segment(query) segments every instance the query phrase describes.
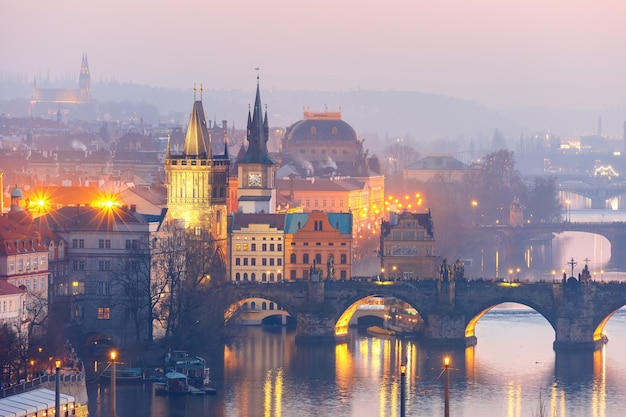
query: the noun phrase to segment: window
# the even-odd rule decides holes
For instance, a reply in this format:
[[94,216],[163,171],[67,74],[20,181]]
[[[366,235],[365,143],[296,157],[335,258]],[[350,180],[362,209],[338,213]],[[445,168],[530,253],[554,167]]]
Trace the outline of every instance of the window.
[[110,295],[110,283],[108,282],[102,281],[98,281],[98,285],[97,292],[98,295]]
[[98,312],[97,316],[98,320],[109,320],[110,318],[110,308],[108,307],[98,307]]
[[102,260],[98,261],[98,270],[101,271],[109,271],[111,268],[111,261],[109,260]]
[[309,256],[308,254],[304,254],[303,257],[303,262],[304,264],[308,264],[309,262]]
[[296,271],[294,270],[290,270],[290,278],[291,280],[295,280],[296,278]]
[[269,264],[270,266],[274,266],[274,262],[275,262],[274,258],[270,258],[269,260]]
[[265,266],[267,265],[267,258],[262,258],[262,265]]
[[347,264],[347,258],[346,254],[341,254],[340,259],[340,264]]
[[73,281],[72,284],[72,295],[76,295],[83,294],[85,293],[84,286],[84,282],[78,281]]
[[32,266],[34,270],[38,270],[39,269],[39,265],[38,258],[39,257],[35,256],[32,261]]
[[19,259],[18,262],[18,272],[22,272],[24,268],[24,263],[23,259]]
[[275,244],[270,244],[270,250],[271,252],[275,251]]
[[262,246],[262,251],[267,251],[267,244],[263,243]]
[[79,239],[79,248],[84,248],[84,239]]
[[241,265],[241,258],[235,258],[235,265]]
[[276,261],[278,266],[282,266],[282,258],[277,258],[277,260]]
[[239,251],[241,250],[241,245],[242,244],[238,243],[236,245],[236,250]]
[[235,280],[238,281],[240,281],[241,277],[240,273],[238,271],[235,276]]
[[322,262],[322,258],[321,253],[320,255],[319,253],[315,255],[315,258],[316,264],[321,264]]
[[318,200],[316,200],[318,199],[314,200],[314,207],[318,207]]
[[252,243],[251,246],[251,251],[256,251],[256,243]]
[[282,250],[282,244],[277,244],[277,251],[281,252]]
[[249,249],[249,245],[248,243],[244,243],[243,245],[243,249],[244,251],[248,251]]
[[295,264],[296,262],[296,254],[294,253],[293,252],[290,256],[290,262],[291,264]]
[[73,260],[72,265],[72,270],[77,271],[83,271],[85,268],[85,261],[83,260]]
[[99,239],[98,244],[99,249],[108,249],[112,246],[110,246],[111,242],[110,239]]
[[262,273],[262,282],[267,282],[267,275],[264,271],[264,273]]
[[342,280],[346,280],[347,278],[347,271],[343,270],[341,271],[340,272],[340,277]]
[[246,266],[248,265],[248,258],[243,258],[243,265]]
[[327,206],[327,200],[324,199],[322,202],[322,206],[325,207]]
[[256,258],[251,258],[250,261],[252,266],[255,266],[256,264]]

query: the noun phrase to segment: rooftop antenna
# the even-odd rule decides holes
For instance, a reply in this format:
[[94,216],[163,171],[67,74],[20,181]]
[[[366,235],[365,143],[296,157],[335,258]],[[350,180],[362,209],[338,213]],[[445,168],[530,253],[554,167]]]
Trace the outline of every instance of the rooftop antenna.
[[260,74],[260,67],[255,67],[255,69],[257,72],[257,84],[259,84]]
[[202,102],[203,96],[203,85],[201,82],[200,87],[200,99]]
[[196,84],[194,81],[194,86],[193,90],[194,94],[194,101],[196,101]]

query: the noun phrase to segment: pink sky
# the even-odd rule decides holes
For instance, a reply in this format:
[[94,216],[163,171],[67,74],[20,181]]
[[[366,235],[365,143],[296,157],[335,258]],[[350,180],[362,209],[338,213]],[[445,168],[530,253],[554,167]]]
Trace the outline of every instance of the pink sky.
[[626,2],[617,0],[392,0],[384,1],[328,0],[304,1],[284,0],[223,0],[207,1],[177,0],[90,0],[22,1],[0,0],[0,71],[18,72],[29,77],[49,73],[52,77],[77,76],[82,52],[87,53],[94,81],[112,79],[166,87],[191,88],[194,82],[204,83],[206,89],[250,89],[255,84],[255,68],[260,66],[263,88],[289,89],[348,90],[362,89],[423,91],[473,100],[492,106],[519,104],[574,107],[609,107],[626,104]]

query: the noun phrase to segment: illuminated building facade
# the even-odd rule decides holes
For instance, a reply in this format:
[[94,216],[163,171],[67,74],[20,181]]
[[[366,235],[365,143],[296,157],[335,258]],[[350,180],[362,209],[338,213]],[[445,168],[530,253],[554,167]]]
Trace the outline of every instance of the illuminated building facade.
[[318,272],[320,279],[337,280],[349,279],[352,274],[352,215],[348,213],[329,213],[321,211],[314,211],[310,213],[286,213],[285,224],[285,273],[288,280],[310,280],[312,272]]
[[433,222],[430,212],[422,213],[415,213],[407,211],[399,213],[390,213],[390,221],[383,221],[381,225],[380,248],[381,272],[384,279],[427,279],[436,277],[437,258],[434,254],[434,247],[435,243]]
[[165,160],[165,167],[167,194],[167,203],[171,216],[175,219],[184,220],[186,229],[191,231],[196,236],[204,237],[216,243],[222,256],[226,257],[227,219],[228,176],[230,162],[226,146],[224,155],[213,155],[211,141],[211,137],[208,132],[202,100],[195,100],[181,154],[173,154],[168,143]]
[[229,259],[230,275],[232,282],[248,282],[277,283],[283,281],[284,273],[284,257],[285,253],[284,238],[285,215],[261,213],[249,214],[235,213],[231,215],[229,230],[229,244],[230,254]]

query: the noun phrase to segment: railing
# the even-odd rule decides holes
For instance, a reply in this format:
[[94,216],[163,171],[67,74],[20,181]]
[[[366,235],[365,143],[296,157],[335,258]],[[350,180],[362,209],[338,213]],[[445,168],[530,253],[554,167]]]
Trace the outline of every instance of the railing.
[[[55,383],[56,374],[46,374],[30,380],[21,380],[19,383],[0,389],[0,398],[2,398],[29,391],[35,389],[45,383]],[[69,383],[74,382],[80,382],[85,380],[85,374],[84,370],[79,372],[75,371],[63,373],[62,371],[59,376],[61,382]]]

